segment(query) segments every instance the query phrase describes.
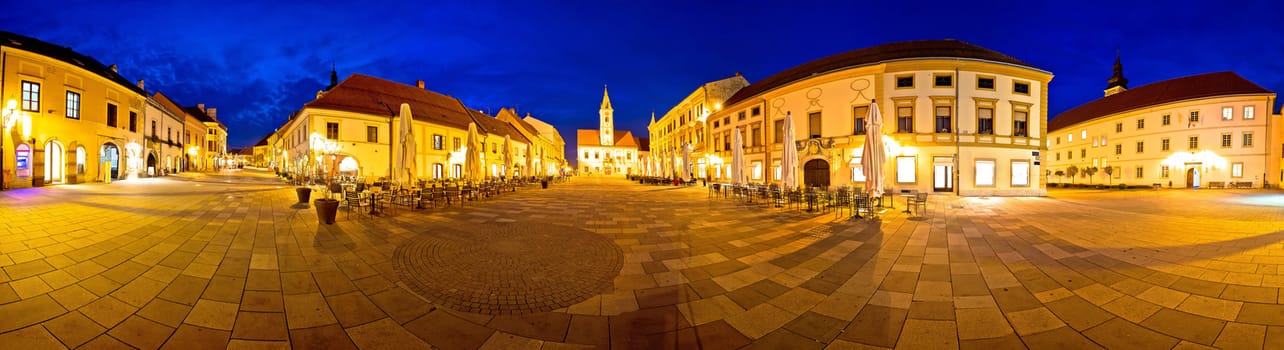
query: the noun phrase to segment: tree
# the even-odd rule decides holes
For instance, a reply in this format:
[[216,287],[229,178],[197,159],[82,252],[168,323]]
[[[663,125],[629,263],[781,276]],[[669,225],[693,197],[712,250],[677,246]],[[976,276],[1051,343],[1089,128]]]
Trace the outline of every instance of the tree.
[[1083,171],[1084,175],[1089,179],[1091,185],[1092,181],[1092,176],[1096,174],[1098,172],[1098,168],[1096,167],[1086,167]]
[[1103,169],[1103,176],[1107,177],[1108,181],[1112,186],[1112,179],[1113,181],[1112,175],[1114,171],[1113,170],[1114,168],[1108,166]]
[[1053,174],[1059,177],[1059,181],[1062,181],[1064,176],[1066,175],[1065,171],[1061,170],[1058,170]]
[[1074,184],[1076,175],[1078,174],[1080,169],[1076,166],[1072,165],[1066,169],[1066,175],[1070,176],[1072,179],[1072,184],[1073,182]]

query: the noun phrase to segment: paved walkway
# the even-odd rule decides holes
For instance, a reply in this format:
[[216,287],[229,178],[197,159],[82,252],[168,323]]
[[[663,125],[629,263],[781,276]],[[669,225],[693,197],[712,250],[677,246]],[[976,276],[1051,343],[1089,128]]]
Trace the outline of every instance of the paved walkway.
[[812,214],[707,198],[704,189],[645,186],[609,178],[580,178],[542,190],[532,188],[460,207],[401,212],[372,219],[340,212],[337,225],[317,225],[313,210],[295,207],[293,190],[270,177],[249,171],[0,192],[0,348],[378,348],[697,348],[832,349],[897,348],[1279,348],[1284,342],[1284,195],[1260,191],[1052,191],[1051,198],[962,198],[933,195],[927,215],[913,217],[892,209],[879,220],[835,219],[833,213]]

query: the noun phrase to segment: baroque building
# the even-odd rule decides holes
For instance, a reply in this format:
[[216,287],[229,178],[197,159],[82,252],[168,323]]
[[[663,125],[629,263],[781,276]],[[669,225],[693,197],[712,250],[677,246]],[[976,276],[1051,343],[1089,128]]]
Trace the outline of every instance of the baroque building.
[[[708,118],[722,123],[708,128],[710,135],[724,135],[717,140],[728,147],[711,152],[729,164],[732,154],[726,136],[731,132],[745,133],[746,172],[749,182],[779,182],[783,147],[796,147],[799,156],[796,171],[800,176],[800,185],[826,187],[844,185],[863,186],[865,178],[860,166],[866,132],[878,132],[887,146],[887,162],[882,165],[887,189],[950,193],[966,196],[1001,195],[1046,195],[1039,155],[1044,145],[1048,86],[1053,74],[1012,57],[983,47],[956,40],[925,40],[884,44],[825,57],[782,71],[740,89]],[[882,130],[866,130],[865,119],[876,101],[883,119]],[[782,145],[785,115],[792,115],[795,144]],[[711,174],[726,182],[729,169]]]
[[599,113],[599,129],[595,130],[587,129],[577,129],[577,147],[576,151],[578,171],[582,174],[627,175],[641,174],[639,144],[647,141],[641,141],[628,131],[617,132],[614,128],[614,110],[610,103],[609,94],[604,86],[604,94]]
[[1128,89],[1121,62],[1116,58],[1113,75],[1108,79],[1105,96],[1059,114],[1050,121],[1046,176],[1056,182],[1067,183],[1117,184],[1182,188],[1217,187],[1271,187],[1284,180],[1280,159],[1284,146],[1281,142],[1280,115],[1271,113],[1276,97],[1274,93],[1232,72],[1216,72],[1175,78]]
[[[721,109],[725,101],[749,83],[739,72],[733,76],[702,84],[671,108],[657,121],[654,114],[648,128],[650,139],[651,157],[647,159],[660,165],[660,176],[679,176],[689,178],[709,178],[711,172],[716,173],[730,164],[730,158],[722,158],[717,152],[728,148],[731,142],[729,130],[711,134],[708,130],[713,126],[719,126],[730,122],[711,118],[713,112]],[[686,152],[685,148],[690,148],[690,165],[682,164]],[[722,119],[732,118],[728,116]]]

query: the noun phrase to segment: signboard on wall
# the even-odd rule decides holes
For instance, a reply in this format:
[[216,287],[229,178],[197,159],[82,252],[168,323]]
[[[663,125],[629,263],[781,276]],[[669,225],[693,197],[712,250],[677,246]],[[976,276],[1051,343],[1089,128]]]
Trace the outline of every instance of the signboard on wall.
[[25,144],[20,144],[16,149],[15,160],[17,168],[17,177],[31,177],[31,172],[30,165],[31,151],[29,146]]

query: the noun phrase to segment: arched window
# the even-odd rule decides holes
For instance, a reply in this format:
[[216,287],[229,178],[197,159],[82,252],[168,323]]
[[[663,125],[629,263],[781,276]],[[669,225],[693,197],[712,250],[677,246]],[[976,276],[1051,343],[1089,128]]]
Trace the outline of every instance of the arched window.
[[452,168],[452,172],[451,177],[454,178],[461,178],[462,176],[462,165],[460,164],[454,164]]
[[86,152],[83,146],[77,146],[75,151],[76,167],[76,175],[84,175],[86,171]]
[[444,174],[444,165],[440,163],[437,163],[433,164],[433,178],[436,179],[442,179]]

